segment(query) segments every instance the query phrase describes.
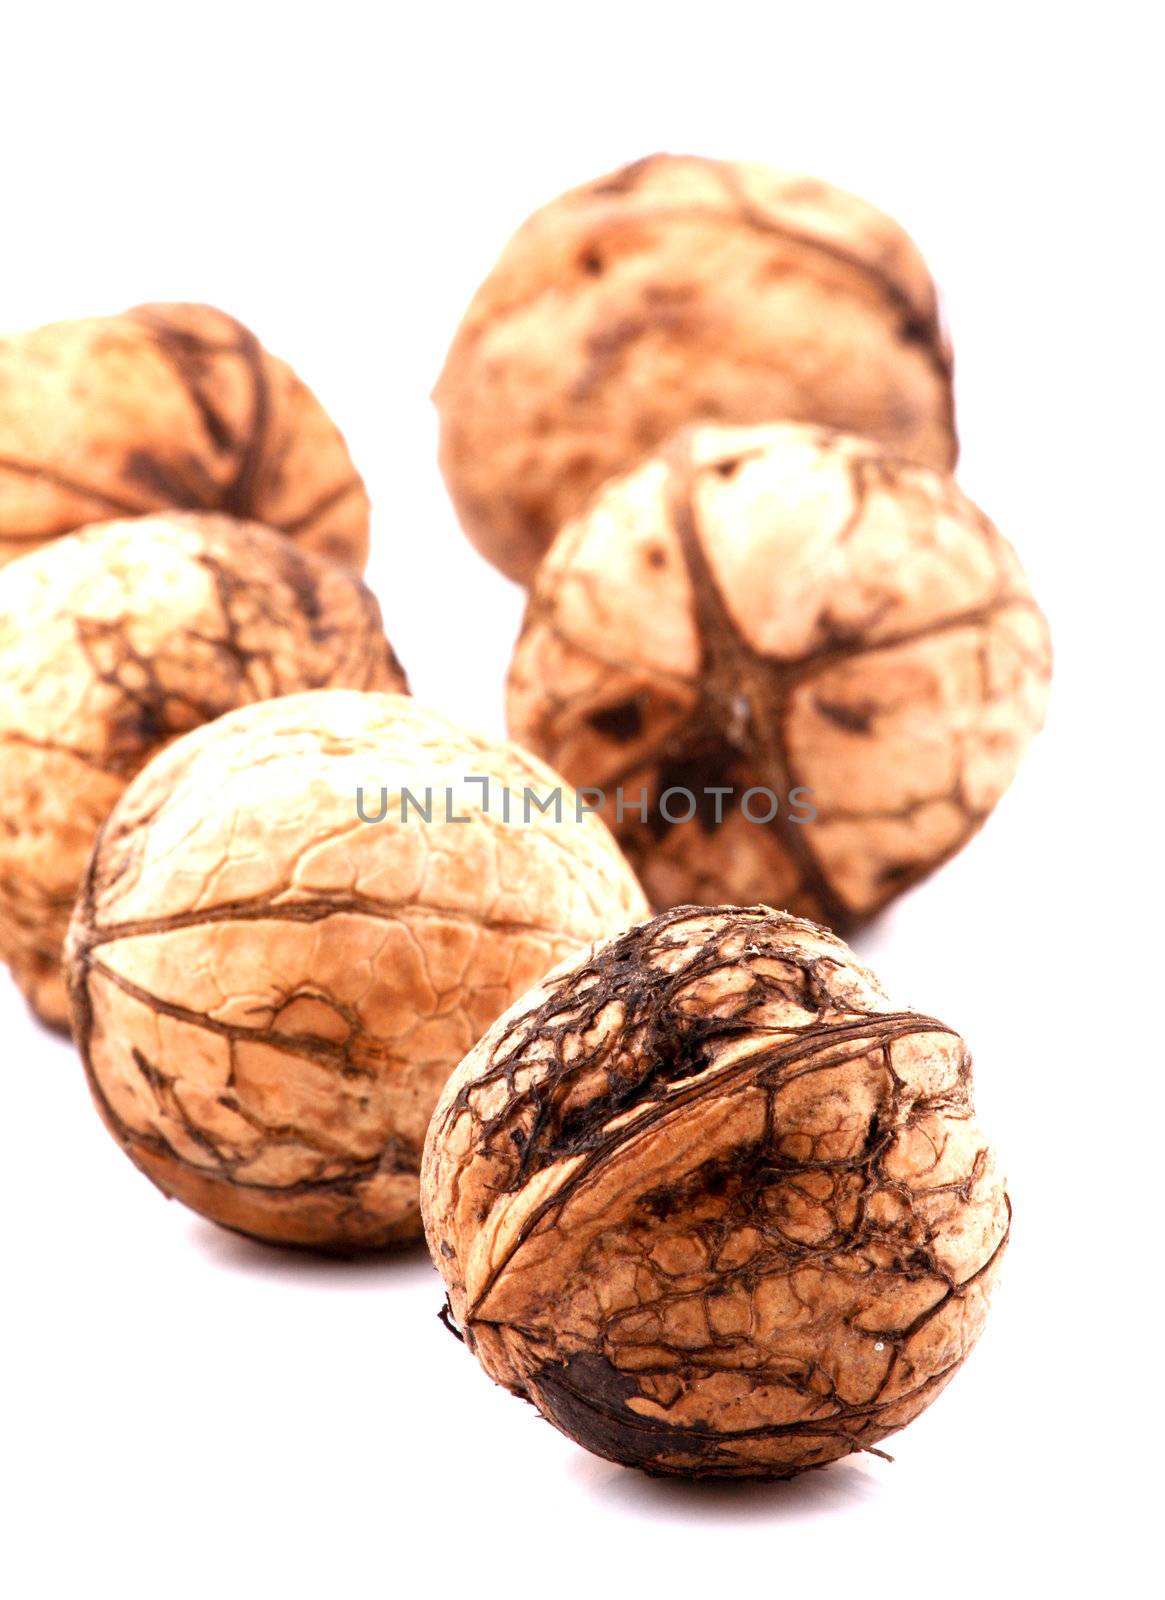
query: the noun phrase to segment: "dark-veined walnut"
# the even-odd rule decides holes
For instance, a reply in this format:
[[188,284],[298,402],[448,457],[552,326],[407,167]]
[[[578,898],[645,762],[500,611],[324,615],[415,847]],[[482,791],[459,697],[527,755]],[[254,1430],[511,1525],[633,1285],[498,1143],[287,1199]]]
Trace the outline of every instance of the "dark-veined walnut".
[[[217,1222],[266,1240],[343,1251],[382,1247],[419,1236],[418,1173],[427,1122],[448,1072],[499,1013],[563,957],[645,913],[642,892],[601,821],[578,810],[556,774],[512,745],[481,739],[403,696],[335,690],[291,696],[243,708],[176,741],[137,775],[101,831],[72,921],[66,956],[75,1036],[100,1114],[128,1155],[162,1190]],[[527,788],[541,800],[564,793],[564,816],[526,804]]]
[[940,323],[934,284],[919,250],[897,224],[866,202],[818,180],[757,165],[658,154],[570,191],[534,213],[518,231],[475,296],[453,341],[434,395],[441,417],[441,465],[463,524],[482,553],[510,576],[526,582],[563,521],[576,514],[599,484],[641,461],[680,426],[703,420],[743,425],[785,419],[818,422],[870,435],[892,452],[947,470],[956,459],[949,345]]
[[245,703],[318,687],[404,690],[405,677],[384,634],[378,603],[351,569],[316,556],[267,528],[221,516],[173,513],[108,523],[54,540],[0,570],[0,954],[40,1017],[62,1028],[69,1017],[59,956],[77,890],[98,828],[132,777],[150,757],[178,735]]
[[656,1473],[689,1476],[787,1476],[875,1445],[921,1413],[957,1371],[980,1333],[1009,1231],[1010,1207],[994,1153],[973,1117],[970,1056],[959,1035],[932,1017],[897,1008],[842,942],[816,926],[762,906],[674,909],[565,963],[498,1021],[449,1079],[429,1128],[422,1174],[422,1202],[430,1251],[445,1280],[452,1317],[485,1371],[594,1453]]
[[277,528],[301,546],[363,570],[368,550],[369,504],[341,434],[310,390],[243,325],[214,307],[181,303],[144,305],[118,315],[64,321],[0,339],[0,564],[48,540],[94,522],[173,509],[226,513]]
[[877,443],[801,424],[686,430],[650,462],[600,490],[584,513],[563,529],[539,571],[510,671],[508,714],[510,733],[579,785],[604,791],[608,819],[655,905],[766,901],[846,931],[955,853],[978,830],[1011,780],[1044,714],[1051,669],[1049,632],[1012,549],[947,475],[888,456]]

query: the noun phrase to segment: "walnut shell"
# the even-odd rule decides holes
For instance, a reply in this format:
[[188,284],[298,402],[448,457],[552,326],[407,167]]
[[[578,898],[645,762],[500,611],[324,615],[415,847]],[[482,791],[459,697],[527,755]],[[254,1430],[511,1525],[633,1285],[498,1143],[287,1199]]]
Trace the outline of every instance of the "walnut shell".
[[98,828],[136,771],[173,737],[247,702],[318,687],[405,689],[405,678],[384,635],[377,602],[352,570],[303,551],[276,532],[222,516],[173,513],[104,524],[54,541],[0,570],[0,954],[37,1012],[52,1025],[65,1027],[69,1015],[59,957],[74,900]]
[[98,521],[176,508],[254,518],[291,536],[301,546],[363,570],[368,551],[369,500],[341,435],[315,397],[284,362],[266,352],[253,333],[222,311],[196,304],[144,305],[119,315],[62,322],[0,339],[0,564],[56,536]]
[[[1010,546],[947,476],[885,455],[877,444],[813,427],[786,424],[763,428],[688,430],[649,463],[605,488],[581,517],[565,527],[540,570],[511,667],[508,699],[509,731],[579,785],[604,790],[607,817],[655,905],[767,901],[846,930],[958,851],[991,812],[1043,717],[1050,677],[1049,633]],[[647,789],[646,819],[634,810]]]
[[931,1017],[897,1008],[841,941],[814,925],[763,907],[680,908],[582,953],[515,1005],[471,1051],[444,1088],[426,1140],[421,1189],[427,1239],[463,1337],[491,1378],[531,1401],[558,1428],[600,1456],[660,1473],[690,1476],[787,1476],[872,1446],[917,1416],[949,1381],[978,1337],[1008,1235],[1010,1208],[993,1151],[972,1117],[971,1060],[959,1035]]
[[441,464],[465,529],[482,553],[508,574],[525,583],[558,529],[605,480],[632,467],[681,426],[698,421],[757,423],[786,419],[819,422],[869,435],[894,452],[946,470],[956,461],[950,353],[927,264],[903,229],[868,203],[818,180],[751,165],[659,154],[571,191],[534,213],[516,234],[477,293],[456,335],[434,393],[441,419]]
[[[102,831],[71,928],[68,955],[74,1031],[101,1115],[132,1159],[161,1189],[217,1222],[268,1240],[342,1250],[381,1246],[419,1236],[418,1173],[426,1124],[448,1072],[498,1014],[566,954],[644,913],[642,893],[604,826],[593,816],[556,822],[552,814],[505,820],[503,790],[547,795],[561,780],[513,746],[483,740],[403,697],[334,691],[294,696],[237,711],[175,743],[137,776]],[[405,787],[430,808],[430,822],[398,803]],[[359,821],[357,789],[364,788],[364,813],[384,821]]]

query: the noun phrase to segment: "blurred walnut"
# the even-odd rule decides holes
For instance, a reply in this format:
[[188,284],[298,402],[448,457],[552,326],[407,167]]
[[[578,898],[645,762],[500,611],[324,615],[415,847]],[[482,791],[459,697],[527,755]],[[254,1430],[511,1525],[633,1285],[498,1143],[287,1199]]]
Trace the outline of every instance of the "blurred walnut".
[[951,1378],[978,1337],[1009,1230],[1009,1206],[995,1157],[972,1117],[970,1058],[960,1037],[933,1018],[894,1008],[873,976],[828,932],[765,907],[673,910],[562,965],[497,1023],[450,1078],[433,1118],[423,1156],[422,1199],[429,1249],[447,1284],[452,1315],[485,1370],[592,1452],[654,1472],[694,1476],[786,1476],[872,1446],[919,1414]]
[[1010,546],[946,476],[885,456],[873,442],[788,423],[756,429],[701,429],[678,436],[665,453],[603,490],[557,540],[540,571],[510,672],[509,731],[577,784],[605,790],[607,816],[655,905],[766,901],[842,928],[870,915],[959,849],[992,811],[1043,716],[1050,674],[1049,634]]
[[139,307],[120,315],[62,322],[0,339],[0,564],[49,539],[103,519],[170,509],[223,512],[278,528],[304,547],[363,570],[368,548],[368,498],[339,432],[313,395],[285,363],[267,353],[249,330],[221,311],[200,304],[159,304]]
[[787,419],[819,422],[870,435],[893,452],[947,470],[956,458],[950,354],[926,263],[902,228],[867,203],[820,181],[755,165],[658,155],[566,193],[528,218],[478,291],[457,333],[434,394],[441,415],[441,464],[465,528],[484,555],[511,576],[526,582],[557,530],[606,479],[635,465],[680,426],[691,422],[758,423]]
[[102,832],[72,925],[68,960],[75,1032],[99,1110],[130,1157],[161,1189],[218,1222],[269,1240],[345,1250],[385,1245],[419,1235],[418,1174],[426,1124],[448,1072],[500,1012],[566,954],[644,913],[642,894],[604,826],[591,815],[576,821],[571,794],[562,822],[523,804],[526,786],[543,799],[561,780],[515,747],[483,741],[404,698],[336,690],[249,706],[175,743],[137,776]]
[[225,517],[175,513],[98,525],[52,542],[0,571],[0,953],[36,1010],[49,1022],[64,1027],[68,1012],[59,954],[80,880],[98,828],[134,773],[174,736],[247,702],[323,685],[402,690],[405,678],[383,634],[379,606],[352,571],[305,552],[271,530]]

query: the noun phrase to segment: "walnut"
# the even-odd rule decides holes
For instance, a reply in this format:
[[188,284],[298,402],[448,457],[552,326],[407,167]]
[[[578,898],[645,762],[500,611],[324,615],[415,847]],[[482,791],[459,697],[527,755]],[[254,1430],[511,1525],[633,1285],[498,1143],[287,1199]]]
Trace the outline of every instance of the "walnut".
[[405,678],[386,640],[376,601],[352,571],[303,551],[278,533],[222,516],[173,513],[104,524],[51,542],[0,571],[0,953],[37,1012],[50,1024],[66,1026],[68,1013],[59,955],[75,897],[98,827],[135,773],[172,738],[243,703],[325,685],[402,690]]
[[315,397],[285,363],[266,352],[253,333],[225,313],[199,304],[158,304],[139,307],[120,315],[62,322],[0,340],[0,564],[52,538],[90,523],[174,508],[231,514],[277,527],[303,547],[363,569],[368,549],[368,498],[342,437]]
[[449,1070],[501,1011],[566,954],[644,914],[643,896],[605,827],[566,791],[563,819],[539,809],[562,784],[554,773],[510,744],[488,742],[402,697],[334,690],[242,708],[176,742],[136,777],[103,829],[73,919],[67,956],[75,1034],[101,1115],[132,1159],[159,1187],[215,1221],[263,1239],[346,1251],[400,1242],[419,1236],[418,1173],[426,1124]]
[[972,1116],[970,1057],[959,1035],[931,1017],[896,1007],[840,940],[812,924],[762,906],[674,909],[565,963],[500,1019],[450,1078],[431,1122],[421,1175],[427,1243],[447,1286],[451,1316],[487,1373],[597,1455],[659,1473],[689,1476],[787,1476],[873,1446],[917,1416],[950,1380],[979,1335],[1008,1235],[1010,1208],[995,1156]]
[[634,466],[680,426],[697,421],[756,423],[787,419],[819,422],[870,435],[891,451],[946,470],[956,461],[950,354],[930,274],[915,245],[897,224],[865,202],[815,179],[750,165],[658,154],[563,195],[528,218],[477,293],[455,337],[434,395],[441,416],[441,464],[465,528],[482,553],[510,576],[526,582],[560,525],[607,479]]
[[606,487],[558,539],[540,570],[510,672],[510,733],[578,784],[604,790],[607,817],[655,905],[766,901],[847,930],[962,847],[991,812],[1043,717],[1050,675],[1049,634],[1010,546],[947,476],[885,455],[877,444],[803,424],[761,428],[687,430],[650,462]]

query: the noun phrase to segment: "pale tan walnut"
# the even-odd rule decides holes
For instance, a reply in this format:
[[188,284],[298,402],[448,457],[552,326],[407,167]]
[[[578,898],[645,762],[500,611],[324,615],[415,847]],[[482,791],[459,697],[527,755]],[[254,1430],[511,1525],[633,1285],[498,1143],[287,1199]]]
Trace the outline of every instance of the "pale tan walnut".
[[1050,677],[1049,633],[1011,548],[948,476],[889,457],[874,443],[803,424],[687,430],[651,461],[609,485],[561,533],[539,572],[509,675],[510,733],[580,785],[604,791],[606,814],[655,905],[766,901],[847,930],[957,851],[985,820],[1011,778],[1044,713]]
[[267,352],[252,332],[222,311],[198,304],[152,304],[117,315],[62,322],[0,339],[0,564],[48,540],[97,521],[170,509],[221,512],[275,526],[302,546],[362,570],[368,553],[369,500],[340,433],[316,398],[285,363]]
[[301,550],[278,533],[224,516],[175,513],[102,524],[52,542],[0,570],[0,954],[39,1015],[63,1028],[69,1016],[59,955],[77,890],[98,828],[136,771],[171,739],[242,704],[302,690],[336,686],[400,691],[407,683],[384,634],[377,602],[352,570]]
[[680,426],[699,421],[745,424],[788,419],[823,423],[878,438],[890,451],[948,470],[956,459],[950,353],[930,273],[916,246],[897,224],[864,201],[818,180],[752,165],[658,154],[571,191],[534,213],[516,234],[469,306],[433,394],[441,416],[441,465],[464,527],[485,557],[524,583],[558,529],[606,479],[633,466]]
[[816,925],[762,907],[676,908],[561,965],[496,1023],[448,1080],[429,1129],[422,1171],[422,1206],[430,1254],[445,1280],[452,1320],[487,1373],[592,1452],[657,1474],[784,1477],[871,1448],[922,1412],[956,1372],[980,1333],[1009,1232],[1010,1208],[996,1157],[973,1117],[970,1057],[960,1036],[930,1016],[897,1008],[842,942]]
[[[602,822],[579,810],[556,774],[512,745],[487,741],[400,696],[334,691],[288,697],[237,711],[175,743],[137,776],[102,831],[73,922],[68,957],[75,1033],[101,1115],[132,1159],[161,1189],[219,1223],[267,1240],[346,1251],[402,1242],[419,1235],[418,1174],[426,1124],[448,1072],[501,1011],[564,956],[644,913],[642,893]],[[563,794],[562,820],[526,800],[527,789],[540,803]]]

